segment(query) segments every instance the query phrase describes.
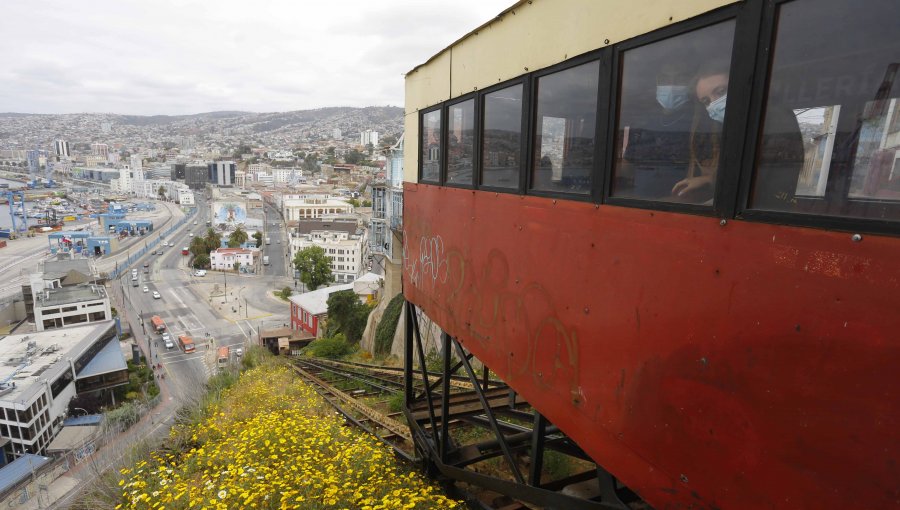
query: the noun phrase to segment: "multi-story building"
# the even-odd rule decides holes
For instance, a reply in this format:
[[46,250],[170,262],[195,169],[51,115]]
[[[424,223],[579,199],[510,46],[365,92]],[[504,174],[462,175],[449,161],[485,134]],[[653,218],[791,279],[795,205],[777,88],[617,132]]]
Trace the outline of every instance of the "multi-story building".
[[91,143],[91,151],[92,155],[101,157],[104,161],[108,157],[109,151],[109,147],[107,144],[99,143]]
[[235,263],[239,263],[241,267],[249,267],[254,265],[259,250],[242,248],[219,248],[210,252],[210,265],[212,270],[234,270]]
[[295,221],[305,219],[316,219],[331,215],[353,214],[353,206],[344,200],[323,195],[308,195],[295,198],[288,196],[282,199],[282,214],[286,221]]
[[184,179],[186,184],[192,189],[196,190],[200,189],[204,189],[209,181],[209,169],[206,165],[198,164],[188,164],[185,168],[185,175]]
[[341,141],[342,139],[342,133],[340,129],[336,128],[335,127],[332,131],[332,139],[336,141]]
[[353,282],[363,269],[364,251],[366,247],[364,240],[364,231],[358,227],[356,221],[350,220],[329,221],[325,220],[301,220],[295,228],[290,241],[290,256],[292,261],[298,251],[311,246],[319,246],[324,250],[331,263],[332,274],[336,282]]
[[236,164],[232,161],[217,161],[208,164],[208,179],[211,184],[222,186],[233,186],[235,182]]
[[43,454],[47,446],[59,431],[68,412],[71,399],[77,395],[93,394],[102,401],[113,403],[112,392],[114,388],[128,383],[127,366],[118,340],[115,321],[109,321],[25,334],[9,335],[0,339],[0,356],[5,362],[0,365],[0,440],[6,461],[27,454]]
[[302,170],[298,168],[276,168],[271,171],[274,182],[280,184],[297,183],[302,177]]
[[386,151],[387,160],[385,180],[374,181],[372,188],[372,216],[370,222],[369,245],[370,253],[377,258],[376,262],[384,266],[385,284],[385,296],[392,297],[401,291],[402,259],[403,169],[403,156],[404,138],[402,134],[396,144]]
[[34,302],[33,309],[34,313],[35,329],[39,331],[86,323],[105,321],[112,319],[109,299],[104,286],[88,283],[74,285],[56,288],[46,288],[34,294]]
[[185,187],[178,187],[177,190],[177,201],[182,205],[195,205],[195,199],[194,195],[193,190]]
[[325,329],[320,327],[320,323],[327,315],[328,308],[327,303],[328,297],[335,292],[354,289],[352,282],[318,289],[307,293],[292,295],[289,299],[291,303],[291,329],[305,332],[313,337],[321,337]]
[[174,181],[179,180],[185,180],[186,176],[186,163],[171,163],[171,172],[170,179]]
[[360,132],[360,145],[365,146],[369,144],[376,146],[378,145],[379,135],[378,131],[367,130]]
[[58,160],[66,160],[71,158],[70,148],[68,141],[60,139],[54,141],[54,151],[56,156]]

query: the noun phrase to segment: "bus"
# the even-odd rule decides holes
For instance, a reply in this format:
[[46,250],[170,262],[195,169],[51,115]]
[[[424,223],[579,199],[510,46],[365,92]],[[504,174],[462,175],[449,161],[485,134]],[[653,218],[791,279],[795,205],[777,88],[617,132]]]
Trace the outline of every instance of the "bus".
[[184,353],[191,353],[195,351],[195,346],[193,341],[191,337],[184,335],[178,337],[179,345],[181,349],[182,349]]
[[230,356],[230,350],[228,346],[223,346],[218,348],[217,353],[217,366],[221,369],[225,367],[228,364]]
[[162,333],[167,328],[164,322],[159,315],[154,315],[151,319],[152,326],[157,333]]
[[[603,508],[628,508],[636,496],[656,509],[896,508],[900,419],[896,369],[900,346],[900,25],[898,0],[682,0],[670,2],[643,0],[521,0],[406,73],[405,146],[403,153],[403,295],[406,300],[406,374],[405,416],[430,470],[449,478],[482,485],[541,507],[581,508],[555,489],[577,487],[600,497]],[[475,411],[448,394],[413,391],[419,384],[436,389],[460,374],[479,386],[470,356],[495,377],[480,396],[486,434],[466,444],[447,425],[469,420]],[[546,453],[574,456],[572,467],[593,460],[592,478],[542,479]],[[414,352],[431,349],[431,328],[442,330],[442,373],[414,376]],[[523,409],[488,403],[489,391],[504,392],[510,402],[527,402],[533,427],[522,428]],[[504,459],[513,476],[491,478],[481,464]]]

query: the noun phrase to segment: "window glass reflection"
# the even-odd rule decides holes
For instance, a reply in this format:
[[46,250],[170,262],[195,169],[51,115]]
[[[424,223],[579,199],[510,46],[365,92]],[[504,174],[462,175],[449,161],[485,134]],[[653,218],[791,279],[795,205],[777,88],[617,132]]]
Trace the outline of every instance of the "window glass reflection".
[[521,129],[522,121],[522,85],[519,84],[483,95],[484,119],[482,153],[482,184],[486,186],[509,188],[518,188],[521,169],[522,137]]
[[471,185],[473,181],[474,145],[474,98],[448,107],[448,161],[446,183]]
[[621,56],[616,145],[611,196],[711,205],[715,190],[715,181],[721,153],[721,135],[725,118],[731,50],[734,33],[734,20],[724,22],[626,51]]
[[779,6],[771,71],[753,178],[750,206],[757,209],[885,219],[900,219],[900,80],[900,24],[900,3],[892,0],[867,0],[850,3],[833,0],[797,0]]
[[439,182],[440,176],[441,138],[441,110],[436,110],[431,112],[424,114],[422,118],[422,143],[421,156],[422,166],[421,179],[424,181],[435,182]]
[[537,190],[584,194],[590,193],[593,168],[599,68],[599,63],[594,61],[538,78],[537,83],[537,110],[535,118],[534,143],[535,152],[531,188]]

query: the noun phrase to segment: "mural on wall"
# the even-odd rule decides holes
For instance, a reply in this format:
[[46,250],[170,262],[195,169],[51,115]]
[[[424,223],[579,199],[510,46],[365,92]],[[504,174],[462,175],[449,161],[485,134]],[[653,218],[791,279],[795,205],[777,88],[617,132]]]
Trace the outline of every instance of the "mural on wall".
[[247,219],[247,212],[245,207],[243,204],[234,202],[216,202],[213,207],[216,224],[244,224]]

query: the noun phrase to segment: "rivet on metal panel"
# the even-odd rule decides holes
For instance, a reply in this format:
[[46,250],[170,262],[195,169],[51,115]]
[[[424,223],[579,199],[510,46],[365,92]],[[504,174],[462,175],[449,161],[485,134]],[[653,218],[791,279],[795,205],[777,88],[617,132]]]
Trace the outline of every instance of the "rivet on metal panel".
[[542,372],[538,372],[537,375],[538,377],[542,378]]
[[708,361],[707,358],[703,357],[701,357],[699,361],[703,366],[707,366],[708,365]]
[[673,17],[669,17],[669,20],[670,22],[673,21]]
[[610,40],[609,42],[609,39],[604,39],[604,44],[609,44]]
[[688,483],[688,479],[686,475],[682,474],[681,473],[680,478],[681,482],[686,483]]
[[526,71],[529,71],[529,68],[528,67],[524,67],[525,72]]
[[863,238],[860,234],[854,234],[851,236],[851,240],[854,242],[861,242]]
[[584,308],[584,313],[587,314],[589,314],[589,308],[587,307]]
[[801,328],[800,324],[796,324],[795,327],[795,331],[799,332],[801,329]]
[[518,231],[519,229],[520,231],[524,229],[523,228],[520,224],[518,227]]
[[474,215],[473,217],[472,215],[471,220],[474,221],[475,219]]
[[719,223],[721,227],[722,226],[726,226],[727,224],[727,220],[723,218],[724,219],[721,219]]
[[516,284],[520,283],[520,279],[517,278],[515,281]]

